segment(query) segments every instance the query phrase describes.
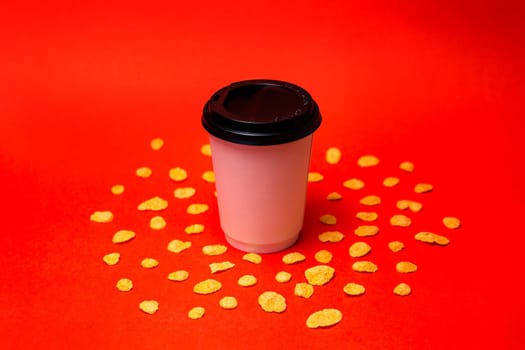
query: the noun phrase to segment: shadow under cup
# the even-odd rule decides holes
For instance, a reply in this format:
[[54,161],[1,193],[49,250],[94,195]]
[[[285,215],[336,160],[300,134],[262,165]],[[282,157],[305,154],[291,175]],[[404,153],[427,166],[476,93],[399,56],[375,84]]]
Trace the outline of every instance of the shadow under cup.
[[286,249],[296,241],[303,225],[306,198],[308,170],[313,133],[321,124],[321,115],[317,105],[306,91],[294,84],[273,80],[248,80],[231,84],[217,91],[205,105],[201,123],[209,133],[218,202],[220,224],[229,243],[236,248],[246,252],[269,253]]

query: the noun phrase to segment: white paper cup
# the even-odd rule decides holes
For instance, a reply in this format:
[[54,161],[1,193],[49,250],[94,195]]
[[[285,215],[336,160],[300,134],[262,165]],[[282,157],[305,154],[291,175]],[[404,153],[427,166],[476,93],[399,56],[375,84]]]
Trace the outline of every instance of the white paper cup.
[[218,202],[220,224],[230,245],[243,251],[262,253],[276,252],[288,248],[297,240],[303,225],[306,196],[309,162],[313,133],[321,124],[321,117],[317,105],[305,90],[293,84],[272,80],[250,80],[232,84],[216,92],[205,106],[202,121],[204,127],[209,133]]

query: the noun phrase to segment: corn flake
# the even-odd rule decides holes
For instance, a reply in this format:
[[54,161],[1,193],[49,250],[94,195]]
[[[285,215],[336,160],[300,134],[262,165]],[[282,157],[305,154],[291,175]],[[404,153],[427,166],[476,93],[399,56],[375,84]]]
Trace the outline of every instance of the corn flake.
[[388,245],[389,249],[393,252],[398,252],[404,249],[405,246],[404,243],[403,243],[399,241],[392,241],[388,243]]
[[410,294],[411,294],[411,288],[408,284],[404,283],[399,283],[399,284],[395,286],[393,290],[394,294],[401,296],[406,296]]
[[114,265],[118,263],[120,259],[120,253],[116,252],[107,254],[103,257],[103,261],[108,265]]
[[431,191],[432,191],[433,187],[431,184],[423,183],[418,183],[414,188],[414,192],[419,193],[425,193]]
[[309,172],[308,175],[308,182],[311,183],[323,181],[324,177],[321,173],[317,172]]
[[218,291],[222,288],[222,283],[214,279],[206,279],[194,285],[193,289],[194,293],[199,294],[205,295],[214,293]]
[[235,264],[229,261],[226,261],[222,262],[218,262],[210,263],[209,266],[211,273],[215,273],[225,271],[230,269],[234,267],[236,265]]
[[408,161],[403,161],[399,166],[400,169],[405,171],[408,172],[413,172],[415,168],[414,164],[412,162]]
[[201,154],[202,154],[206,156],[211,157],[212,155],[211,147],[210,144],[203,144],[200,149]]
[[303,282],[300,282],[295,285],[294,290],[294,295],[300,297],[308,299],[309,298],[313,295],[314,291],[314,290],[313,286],[307,283]]
[[286,271],[279,271],[275,276],[275,280],[280,283],[285,283],[290,281],[292,277],[292,274]]
[[330,262],[331,261],[333,257],[332,253],[327,250],[320,250],[316,252],[314,257],[316,261],[322,264],[326,264]]
[[364,294],[366,290],[364,286],[360,284],[356,283],[347,283],[343,288],[344,293],[351,296],[358,296]]
[[460,227],[461,225],[461,223],[459,219],[455,217],[444,217],[442,220],[443,223],[446,228],[452,229],[456,229]]
[[370,245],[365,242],[354,242],[349,249],[349,254],[350,256],[355,258],[364,256],[368,254],[371,250],[372,249]]
[[346,188],[354,190],[359,190],[365,187],[365,185],[364,181],[361,180],[356,178],[352,178],[343,182],[343,186]]
[[130,291],[133,287],[133,285],[132,280],[131,280],[127,278],[122,278],[118,280],[116,284],[116,287],[119,291],[124,292]]
[[185,199],[190,198],[195,195],[196,191],[195,188],[191,187],[181,187],[174,190],[174,197],[178,199]]
[[152,174],[152,170],[148,167],[138,167],[135,172],[137,177],[144,178],[149,178]]
[[94,222],[101,223],[108,223],[112,221],[113,221],[114,216],[112,212],[110,211],[96,211],[90,215],[90,220]]
[[195,203],[193,204],[191,204],[188,206],[186,211],[188,214],[197,215],[204,213],[207,211],[208,211],[209,207],[207,204]]
[[115,195],[120,195],[125,191],[125,187],[123,185],[119,184],[118,184],[111,187],[111,193]]
[[113,235],[112,242],[116,244],[123,243],[124,243],[134,238],[135,237],[135,233],[133,231],[129,230],[119,230]]
[[425,243],[443,245],[447,245],[451,242],[450,241],[447,237],[443,236],[430,232],[419,232],[413,237],[417,240]]
[[255,276],[251,275],[244,275],[240,277],[237,282],[239,286],[245,287],[249,287],[254,285],[257,283],[257,279]]
[[140,310],[148,314],[153,314],[157,312],[159,307],[159,303],[155,300],[143,300],[139,305]]
[[165,228],[167,224],[165,220],[162,216],[155,216],[150,219],[150,225],[149,223],[150,228],[156,230],[160,230]]
[[228,249],[228,247],[224,245],[218,244],[214,244],[216,245],[207,245],[203,247],[202,248],[202,253],[205,255],[213,256],[217,255],[221,255],[225,253]]
[[320,234],[319,233],[318,239],[322,242],[333,242],[331,243],[339,242],[345,238],[344,234],[338,231],[327,231]]
[[286,264],[292,264],[304,261],[306,258],[302,253],[296,252],[292,252],[287,254],[282,257],[282,262]]
[[161,149],[162,148],[164,144],[164,140],[161,138],[157,138],[159,137],[152,139],[150,143],[150,147],[154,150],[156,151]]
[[330,214],[324,214],[326,215],[322,215],[320,218],[321,223],[328,225],[335,225],[337,221],[336,217],[334,215]]
[[187,226],[186,226],[184,230],[186,234],[196,234],[204,232],[205,226],[201,224],[192,224]]
[[148,268],[148,269],[157,267],[159,264],[158,260],[151,258],[146,258],[141,261],[141,266],[144,268]]
[[342,312],[337,309],[333,308],[323,309],[310,314],[306,321],[307,328],[320,328],[334,326],[342,320]]
[[361,272],[372,273],[377,271],[378,269],[377,265],[370,261],[357,261],[359,262],[354,262],[352,265],[352,269],[357,272]]
[[260,264],[262,261],[262,256],[256,253],[247,253],[243,255],[242,259],[246,261],[248,261],[254,264]]
[[170,179],[176,182],[180,182],[186,180],[188,176],[187,171],[184,169],[180,167],[176,167],[170,169],[168,174]]
[[401,261],[396,264],[396,271],[402,273],[409,273],[416,272],[418,268],[417,265],[411,262],[405,261]]
[[332,147],[328,148],[325,155],[325,159],[328,164],[334,165],[339,163],[342,155],[340,149],[336,147]]
[[205,308],[203,307],[198,306],[196,307],[191,308],[188,313],[188,318],[192,319],[193,320],[199,319],[203,317],[205,313]]
[[202,174],[201,178],[205,181],[209,183],[215,183],[215,175],[213,171],[206,171]]
[[192,242],[190,241],[173,240],[169,242],[168,247],[167,246],[168,251],[175,253],[179,253],[185,250],[190,248],[192,246]]
[[362,221],[368,222],[372,222],[378,219],[378,214],[375,212],[357,212],[355,216],[358,219]]
[[404,215],[400,214],[395,214],[397,215],[393,215],[390,219],[390,222],[392,226],[405,227],[407,227],[411,225],[411,219],[408,217]]
[[421,203],[416,201],[408,200],[404,199],[406,200],[398,200],[396,203],[396,207],[401,210],[404,210],[409,209],[413,212],[419,212],[423,207]]
[[260,294],[258,298],[258,302],[261,308],[266,312],[273,312],[280,313],[286,311],[286,301],[285,297],[278,293],[273,291],[266,291]]
[[312,285],[321,286],[327,284],[333,277],[335,273],[335,269],[327,265],[318,265],[312,267],[305,270],[304,274],[308,282]]
[[375,166],[379,164],[379,158],[373,155],[364,155],[359,158],[357,162],[360,167],[370,167]]
[[379,196],[375,195],[369,195],[360,199],[360,202],[362,205],[371,206],[379,205],[381,202],[381,200]]
[[380,232],[378,226],[372,225],[360,225],[354,230],[354,234],[360,237],[367,237],[376,235]]
[[155,211],[160,211],[166,209],[168,206],[168,201],[161,198],[162,197],[155,196],[139,204],[137,208],[140,211],[148,211],[146,210]]
[[178,270],[168,274],[168,280],[173,281],[181,282],[184,281],[189,278],[189,272],[185,270]]
[[232,296],[225,296],[219,300],[219,304],[221,308],[228,310],[230,310],[234,309],[238,306],[238,302],[236,298]]
[[330,201],[336,201],[342,199],[343,197],[340,193],[336,192],[332,192],[327,195],[326,199]]
[[386,187],[393,187],[399,184],[400,181],[399,178],[395,177],[388,177],[383,180],[383,185]]

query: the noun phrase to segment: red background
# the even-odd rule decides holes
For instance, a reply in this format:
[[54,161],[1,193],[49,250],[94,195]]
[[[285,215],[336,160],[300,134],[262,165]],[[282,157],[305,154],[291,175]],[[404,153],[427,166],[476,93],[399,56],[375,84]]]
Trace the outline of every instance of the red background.
[[[77,4],[34,3],[0,7],[0,274],[0,348],[296,348],[495,348],[516,349],[524,347],[523,256],[523,136],[523,4],[498,1],[418,1],[413,3],[340,1],[193,2],[178,4],[88,2]],[[212,168],[210,160],[198,152],[208,137],[199,124],[201,108],[212,92],[231,81],[261,77],[288,80],[305,87],[319,103],[325,120],[315,137],[311,168],[326,175],[323,182],[310,184],[304,232],[295,249],[305,253],[308,261],[287,268],[280,261],[282,253],[264,256],[261,266],[241,261],[242,254],[231,248],[225,258],[237,262],[237,267],[218,276],[226,286],[219,294],[203,297],[190,292],[194,282],[210,276],[206,265],[214,259],[200,255],[199,246],[223,241],[211,184],[203,183],[199,174]],[[378,273],[364,276],[351,271],[347,248],[355,238],[357,199],[367,192],[380,194],[380,235],[369,240],[375,249],[369,258],[380,265]],[[307,301],[293,296],[293,283],[301,280],[304,268],[314,264],[313,255],[321,247],[333,251],[336,278]],[[388,217],[395,212],[394,201],[410,194],[413,183],[430,181],[436,189],[420,197],[426,208],[413,218],[412,228],[389,228]],[[164,175],[171,166],[186,167],[191,177],[184,183],[198,188],[194,200],[211,204],[209,212],[196,219],[184,213],[186,202],[173,200],[172,191],[177,186]],[[155,194],[172,199],[164,215],[169,226],[159,233],[147,228],[149,215],[136,212],[137,203]],[[335,305],[345,313],[341,323],[329,329],[308,330],[303,322],[311,311]],[[105,266],[100,257],[115,249],[110,236],[120,228],[131,228],[140,233],[135,240],[118,248],[124,257],[117,266]],[[256,302],[257,294],[272,288],[286,295],[289,309],[283,314],[262,313]],[[315,236],[324,230],[317,217],[328,212],[339,218],[337,229],[347,234],[344,242],[322,245]],[[449,235],[453,243],[446,247],[427,246],[410,239],[420,229]],[[193,240],[194,249],[175,256],[164,247],[173,238]],[[346,297],[340,289],[349,280],[366,284],[367,294],[357,298]],[[392,269],[400,258],[416,262],[420,269],[416,274],[401,276]],[[341,182],[356,175],[368,182],[366,192],[356,193],[342,188]],[[94,210],[113,210],[116,219],[110,224],[93,224],[88,217]],[[138,302],[151,297],[160,301],[160,310],[152,317],[137,310]],[[259,285],[246,290],[234,285],[238,276],[249,272],[259,275]],[[241,303],[235,311],[221,310],[217,304],[220,295],[235,294]],[[324,162],[324,151],[334,145],[343,151],[342,162],[334,167]],[[359,169],[355,161],[362,154],[374,154],[381,158],[379,167]],[[181,230],[192,220],[207,224],[206,233],[188,238]],[[190,270],[190,280],[179,284],[168,281],[165,274],[180,267]],[[439,222],[444,215],[460,216],[464,225],[457,231],[447,231]],[[125,275],[133,279],[136,287],[129,293],[116,292],[114,282]],[[403,299],[390,291],[402,279],[410,283],[414,294]],[[199,321],[187,320],[186,311],[197,304],[207,307],[207,314]],[[272,276],[283,268],[295,274],[291,283],[278,286]],[[396,256],[384,247],[393,238],[404,240],[408,247]],[[149,255],[159,258],[161,265],[150,272],[139,267],[140,260]],[[382,177],[399,175],[402,184],[388,192],[380,184]],[[396,165],[407,159],[417,164],[414,174],[401,174]],[[133,170],[146,164],[155,172],[150,179],[137,179]],[[166,139],[165,147],[156,153],[149,148],[149,141],[156,136]],[[335,189],[346,196],[338,203],[326,202],[325,195]],[[117,182],[126,185],[126,192],[118,198],[108,191]]]

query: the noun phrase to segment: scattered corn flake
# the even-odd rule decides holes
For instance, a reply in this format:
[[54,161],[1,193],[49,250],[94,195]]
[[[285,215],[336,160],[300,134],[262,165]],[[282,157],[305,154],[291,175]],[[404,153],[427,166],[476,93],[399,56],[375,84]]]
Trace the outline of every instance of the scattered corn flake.
[[416,201],[408,200],[398,200],[396,203],[396,207],[401,210],[404,210],[409,209],[413,212],[417,212],[421,211],[423,207],[421,203]]
[[324,177],[321,173],[317,172],[308,172],[308,182],[311,183],[323,181]]
[[272,291],[266,291],[260,294],[258,298],[258,302],[261,308],[266,312],[273,312],[280,313],[286,311],[286,300],[284,296],[276,292]]
[[327,284],[333,277],[335,273],[335,269],[333,267],[326,265],[318,265],[309,268],[305,270],[304,274],[308,282],[312,285],[321,286]]
[[103,257],[103,261],[108,265],[115,265],[119,262],[120,258],[120,253],[116,252],[111,253],[107,254]]
[[160,230],[165,228],[167,224],[165,220],[162,216],[155,216],[150,219],[150,223],[149,225],[151,229],[156,230]]
[[362,221],[368,222],[372,222],[378,219],[378,214],[375,212],[357,212],[355,216],[358,219]]
[[320,218],[321,223],[328,225],[335,225],[337,221],[336,217],[334,215],[330,214],[324,214],[326,215],[322,215]]
[[147,268],[149,269],[157,267],[159,265],[159,261],[153,258],[145,258],[141,261],[141,265],[143,268]]
[[179,253],[185,250],[190,248],[192,246],[192,242],[190,241],[183,241],[175,239],[175,240],[170,241],[167,247],[168,251],[175,253]]
[[409,273],[416,272],[418,268],[417,265],[411,262],[407,261],[401,261],[396,264],[396,271],[402,273]]
[[343,288],[344,293],[351,296],[358,296],[364,294],[366,290],[364,286],[360,284],[350,282],[352,283],[347,283]]
[[108,223],[112,221],[113,221],[114,216],[112,212],[110,211],[94,211],[90,216],[90,220],[94,222],[101,223]]
[[390,219],[390,222],[392,226],[405,227],[407,227],[411,225],[411,223],[412,223],[410,218],[404,215],[400,214],[395,214],[397,215],[393,215]]
[[393,252],[398,252],[404,249],[405,246],[403,242],[397,241],[392,241],[388,243],[388,245],[389,249]]
[[152,170],[148,167],[138,167],[135,172],[137,177],[144,178],[149,178],[152,174]]
[[328,148],[325,154],[325,159],[328,164],[334,165],[339,163],[341,159],[342,154],[339,148],[335,147],[331,147],[329,148]]
[[196,234],[204,232],[205,226],[201,224],[192,224],[187,226],[186,226],[184,230],[186,234]]
[[355,258],[364,256],[368,254],[371,250],[372,249],[370,245],[365,242],[355,242],[350,246],[349,250],[349,254],[350,256]]
[[297,282],[294,288],[294,295],[300,297],[308,299],[309,298],[313,295],[314,291],[314,290],[313,286],[307,283],[303,282],[299,282],[298,284]]
[[352,178],[343,182],[343,186],[346,188],[354,190],[359,190],[365,187],[365,185],[364,181],[361,180],[356,178]]
[[286,271],[279,271],[275,276],[275,280],[280,283],[285,283],[290,281],[292,277],[292,274]]
[[188,311],[188,318],[192,319],[193,320],[199,319],[203,317],[205,313],[205,308],[200,306],[196,306],[198,307],[194,307]]
[[153,138],[150,143],[150,147],[154,150],[159,150],[163,147],[164,143],[164,141],[162,138],[156,137],[158,138]]
[[111,187],[111,193],[115,195],[121,195],[125,190],[125,189],[124,185],[118,184]]
[[383,185],[386,187],[393,187],[399,184],[400,181],[399,178],[395,177],[386,177],[383,181]]
[[243,255],[242,259],[246,261],[248,261],[254,264],[260,264],[262,261],[262,256],[256,253],[251,253],[251,252]]
[[116,288],[120,291],[125,292],[130,291],[133,287],[133,281],[127,278],[122,278],[118,280],[116,284]]
[[228,249],[228,247],[224,245],[218,244],[214,244],[216,245],[207,245],[202,247],[202,253],[205,255],[213,256],[225,254]]
[[322,264],[326,264],[330,262],[331,261],[333,257],[332,253],[327,250],[320,250],[316,252],[314,257],[316,261]]
[[360,167],[370,167],[375,166],[379,164],[379,158],[373,155],[364,155],[359,158],[357,162]]
[[287,254],[282,257],[282,262],[286,264],[292,264],[304,261],[306,258],[302,253],[296,252],[292,252]]
[[443,236],[430,232],[419,232],[413,237],[417,240],[425,243],[443,245],[447,245],[451,242],[450,241],[447,237]]
[[190,198],[195,195],[196,191],[196,189],[192,187],[181,187],[174,190],[174,197],[178,199],[185,199]]
[[240,277],[237,282],[239,286],[245,287],[249,287],[255,285],[257,282],[257,278],[253,275],[244,275]]
[[306,321],[307,328],[320,328],[334,326],[342,320],[342,313],[340,310],[333,308],[329,308],[327,309],[323,309],[310,314]]
[[360,225],[354,230],[354,234],[360,237],[365,237],[374,236],[378,234],[379,230],[378,226],[374,225]]
[[202,281],[195,284],[193,288],[193,292],[197,294],[201,294],[203,295],[210,294],[214,293],[218,291],[222,288],[222,283],[214,279],[207,279]]
[[170,179],[176,182],[180,182],[186,180],[188,176],[187,171],[183,168],[179,167],[175,167],[170,169],[168,174]]
[[186,212],[189,214],[196,215],[204,213],[207,211],[208,211],[209,207],[207,204],[195,203],[188,205]]
[[189,272],[185,270],[178,270],[168,274],[168,280],[173,281],[181,282],[184,281],[189,278]]
[[345,238],[344,234],[338,231],[327,231],[320,234],[319,233],[318,239],[322,242],[333,242],[331,243],[339,242]]
[[134,238],[135,237],[135,233],[133,231],[129,230],[119,230],[113,235],[112,242],[117,244],[122,243],[124,243]]
[[414,164],[412,162],[408,161],[404,161],[400,163],[399,168],[402,170],[409,172],[413,172],[415,168]]
[[330,201],[336,201],[342,199],[343,197],[340,193],[336,192],[332,192],[327,195],[326,199]]
[[229,261],[226,261],[222,262],[218,262],[210,263],[209,266],[211,273],[215,273],[225,271],[230,269],[234,267],[236,265],[235,264]]
[[433,187],[431,184],[424,183],[420,183],[414,186],[414,192],[419,193],[423,193],[427,192],[432,191]]
[[236,298],[232,296],[225,296],[219,300],[219,304],[221,308],[228,310],[230,310],[234,309],[238,306],[238,302]]
[[159,307],[159,303],[155,300],[143,300],[139,305],[140,310],[148,314],[153,314],[157,312]]
[[405,210],[408,209],[411,201],[409,200],[403,199],[405,200],[398,200],[396,203],[396,207],[401,210]]
[[371,273],[375,272],[379,269],[378,268],[376,264],[370,261],[357,261],[352,264],[352,269],[357,272],[364,272]]
[[203,180],[209,183],[215,183],[215,175],[213,171],[209,170],[210,171],[205,171],[201,176]]
[[212,155],[211,147],[210,144],[203,144],[200,149],[201,154],[202,154],[206,156],[211,157]]
[[399,284],[395,286],[393,290],[394,294],[401,296],[406,296],[410,294],[411,294],[411,288],[408,284],[404,283],[399,283]]
[[155,211],[160,211],[166,209],[168,206],[168,201],[161,198],[161,197],[156,196],[140,203],[137,207],[139,211],[148,211],[146,210]]
[[444,217],[442,220],[443,223],[446,228],[452,229],[456,229],[460,227],[461,225],[461,224],[460,220],[456,217]]
[[360,202],[362,205],[371,206],[379,205],[381,202],[381,200],[379,196],[375,195],[369,195],[360,199]]

